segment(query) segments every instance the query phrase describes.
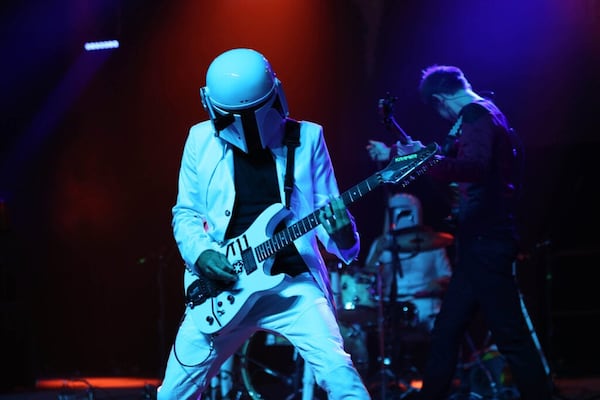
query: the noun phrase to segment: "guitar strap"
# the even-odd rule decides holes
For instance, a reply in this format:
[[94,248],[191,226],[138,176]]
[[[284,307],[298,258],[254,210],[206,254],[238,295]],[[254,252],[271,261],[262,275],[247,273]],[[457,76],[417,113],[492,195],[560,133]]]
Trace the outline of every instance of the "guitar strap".
[[464,118],[460,114],[459,116],[451,128],[445,139],[442,150],[443,150],[443,154],[448,155],[451,151],[456,151],[455,147],[455,143],[457,139],[462,133],[461,126],[462,128],[462,119]]
[[295,148],[300,145],[300,123],[293,119],[288,118],[286,121],[284,142],[287,148],[286,173],[284,183],[284,189],[286,197],[285,200],[285,204],[286,208],[290,208],[291,195],[293,190],[294,178],[293,172],[294,170],[295,152]]

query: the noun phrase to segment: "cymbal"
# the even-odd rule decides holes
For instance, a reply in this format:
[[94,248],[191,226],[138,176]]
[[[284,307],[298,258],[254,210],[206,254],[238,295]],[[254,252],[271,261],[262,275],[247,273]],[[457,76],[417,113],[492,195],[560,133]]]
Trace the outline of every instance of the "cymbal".
[[393,231],[392,234],[395,240],[385,250],[395,250],[401,252],[417,252],[431,250],[449,246],[453,242],[454,238],[451,234],[443,232],[435,232],[430,227],[424,226],[417,226]]
[[434,232],[433,228],[427,225],[417,225],[408,227],[404,228],[396,229],[391,230],[391,234],[396,235],[424,232],[429,233]]
[[[418,252],[431,250],[449,246],[453,241],[453,237],[451,234],[440,232],[418,232],[413,234],[404,234],[395,238],[396,246],[396,250],[400,252]],[[394,250],[393,244],[389,250]]]
[[[398,252],[415,254],[421,252],[446,247],[450,245],[454,240],[453,235],[443,232],[435,232],[432,228],[421,225],[418,226],[392,231],[391,234],[384,234],[375,239],[374,244],[374,248],[370,251],[365,264],[365,270],[371,272],[377,272],[381,269],[380,257],[384,251]],[[390,238],[395,238],[395,244]]]

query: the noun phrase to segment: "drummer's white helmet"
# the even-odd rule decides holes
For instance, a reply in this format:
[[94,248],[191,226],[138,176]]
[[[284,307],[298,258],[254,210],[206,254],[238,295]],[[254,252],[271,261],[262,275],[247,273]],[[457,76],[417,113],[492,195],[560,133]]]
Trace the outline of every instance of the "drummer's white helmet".
[[285,120],[289,113],[286,99],[280,82],[273,71],[269,62],[260,52],[246,48],[239,48],[226,51],[215,58],[210,65],[206,74],[206,86],[200,89],[203,106],[209,115],[215,129],[216,135],[245,152],[254,147],[279,147],[282,143]]
[[398,193],[393,195],[389,198],[388,205],[390,213],[391,224],[390,229],[393,231],[411,227],[422,224],[422,208],[420,200],[414,195],[407,193]]

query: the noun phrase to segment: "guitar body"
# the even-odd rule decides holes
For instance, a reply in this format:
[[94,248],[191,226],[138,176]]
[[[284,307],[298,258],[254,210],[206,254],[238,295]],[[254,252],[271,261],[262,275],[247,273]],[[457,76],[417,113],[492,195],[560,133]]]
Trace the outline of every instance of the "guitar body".
[[[213,334],[221,330],[224,326],[244,317],[247,312],[261,295],[277,287],[284,279],[286,275],[282,273],[271,276],[270,271],[274,260],[272,256],[260,262],[254,255],[253,249],[258,245],[266,241],[272,236],[277,225],[291,213],[283,204],[276,203],[270,206],[264,211],[260,215],[243,234],[227,242],[222,249],[238,276],[238,281],[232,285],[222,286],[215,284],[215,289],[219,293],[200,304],[191,308],[192,317],[203,333]],[[186,268],[184,279],[184,285],[187,289],[199,278]]]
[[[287,276],[283,273],[270,275],[276,253],[287,246],[292,245],[295,240],[317,227],[320,223],[319,216],[330,204],[324,206],[281,230],[275,231],[277,227],[291,212],[281,204],[277,203],[267,207],[243,234],[227,242],[221,249],[238,274],[238,281],[229,284],[192,273],[187,267],[184,278],[187,303],[190,309],[190,314],[201,331],[206,334],[214,334],[245,316],[247,312],[265,292],[276,292],[278,287]],[[399,184],[403,186],[408,185],[437,161],[436,155],[440,148],[435,142],[425,148],[415,153],[394,157],[387,167],[354,186],[339,196],[346,206],[356,201],[383,183]]]

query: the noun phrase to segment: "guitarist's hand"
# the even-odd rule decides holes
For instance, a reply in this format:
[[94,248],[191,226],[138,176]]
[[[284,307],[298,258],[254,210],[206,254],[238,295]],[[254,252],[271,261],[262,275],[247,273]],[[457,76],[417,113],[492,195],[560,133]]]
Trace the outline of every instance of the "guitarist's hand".
[[386,161],[390,160],[391,148],[384,143],[380,141],[369,140],[369,143],[366,148],[370,156],[373,161]]
[[406,144],[402,144],[396,143],[393,147],[395,154],[401,156],[417,152],[425,147],[420,140],[410,140]]
[[206,250],[201,253],[196,263],[196,267],[202,274],[208,278],[217,280],[233,282],[239,279],[233,267],[229,262],[225,255],[214,250]]
[[350,218],[346,207],[341,198],[331,198],[329,206],[325,207],[318,217],[327,232],[333,239],[335,241],[339,248],[347,249],[353,246],[356,240],[353,226],[350,222]]
[[417,152],[425,147],[419,140],[410,140],[405,144],[398,143],[389,148],[385,143],[379,141],[369,140],[369,143],[366,148],[372,160],[377,161],[388,161],[391,157],[400,156]]

